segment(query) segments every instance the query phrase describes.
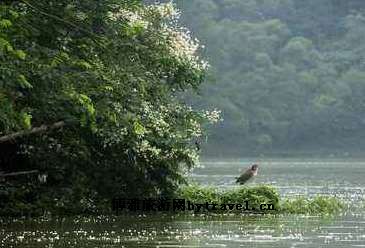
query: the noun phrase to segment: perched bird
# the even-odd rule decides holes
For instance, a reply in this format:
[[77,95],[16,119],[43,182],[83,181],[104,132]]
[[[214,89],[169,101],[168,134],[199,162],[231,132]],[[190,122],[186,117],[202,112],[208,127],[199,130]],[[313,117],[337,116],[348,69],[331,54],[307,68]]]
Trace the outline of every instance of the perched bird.
[[258,171],[258,166],[257,164],[253,164],[252,166],[245,171],[237,178],[236,183],[243,184],[247,182],[248,180],[257,175]]

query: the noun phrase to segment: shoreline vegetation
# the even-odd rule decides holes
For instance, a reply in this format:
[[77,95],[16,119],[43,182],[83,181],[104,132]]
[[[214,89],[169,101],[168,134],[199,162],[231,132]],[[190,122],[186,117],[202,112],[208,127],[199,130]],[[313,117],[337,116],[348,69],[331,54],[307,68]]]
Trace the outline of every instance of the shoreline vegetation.
[[202,109],[185,102],[181,97],[186,92],[197,93],[200,86],[205,80],[209,64],[201,55],[204,46],[179,22],[180,13],[173,3],[148,4],[143,1],[73,1],[69,0],[53,1],[0,1],[0,192],[0,215],[42,215],[47,211],[71,215],[79,213],[96,214],[110,206],[104,199],[157,197],[161,195],[172,197],[177,188],[185,181],[184,173],[195,166],[199,159],[199,141],[205,139],[206,128],[220,120],[220,111],[212,107]]
[[[219,204],[240,203],[248,202],[250,206],[257,211],[251,211],[251,213],[284,214],[298,214],[321,215],[332,215],[338,213],[346,207],[337,197],[317,196],[313,198],[307,198],[303,196],[292,198],[282,198],[274,187],[262,185],[251,187],[241,187],[230,189],[221,190],[217,187],[211,186],[204,186],[196,184],[192,184],[182,188],[181,187],[180,194],[183,198],[192,202],[197,202],[201,203],[210,202],[214,202]],[[260,204],[271,204],[275,206],[275,210],[265,211],[260,211]],[[243,212],[248,212],[244,210]]]
[[[206,186],[193,183],[182,187],[176,192],[176,197],[195,204],[215,203],[219,207],[214,211],[207,210],[203,207],[198,211],[187,208],[184,212],[189,215],[214,213],[218,214],[270,214],[275,215],[280,214],[323,215],[332,215],[340,213],[345,208],[345,204],[335,197],[317,196],[310,198],[303,197],[287,198],[282,198],[274,187],[263,185],[254,186],[250,187],[242,186],[235,188],[223,190],[213,186]],[[23,200],[16,199],[1,208],[0,217],[37,217],[41,216],[48,217],[66,216],[89,215],[114,215],[115,213],[111,208],[111,201],[106,199],[97,201],[90,199],[86,199],[74,204],[60,206],[56,204],[51,205],[46,198],[31,203],[27,203]],[[131,214],[159,214],[162,212],[140,211],[135,212],[121,211],[117,214]],[[242,210],[230,209],[228,205],[236,205],[242,203]],[[182,211],[171,211],[171,214],[178,215]],[[224,210],[220,208],[223,204],[227,206]],[[261,210],[261,205],[266,205],[265,209]],[[269,205],[274,207],[270,210],[267,210]],[[250,210],[244,207],[250,205]]]

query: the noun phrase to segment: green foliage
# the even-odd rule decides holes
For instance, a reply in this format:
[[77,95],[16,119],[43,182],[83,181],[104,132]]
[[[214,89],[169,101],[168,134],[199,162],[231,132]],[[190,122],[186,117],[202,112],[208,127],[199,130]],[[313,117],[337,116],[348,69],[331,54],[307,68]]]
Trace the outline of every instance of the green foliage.
[[221,192],[218,191],[218,189],[212,186],[203,187],[197,184],[191,184],[178,189],[181,191],[177,194],[180,196],[184,199],[195,203],[216,202],[221,202]]
[[180,188],[179,196],[184,199],[193,203],[215,203],[219,204],[226,203],[242,204],[246,201],[248,201],[250,207],[254,207],[258,212],[261,204],[273,204],[275,208],[275,211],[267,211],[264,213],[289,214],[311,214],[315,215],[324,214],[335,214],[342,210],[344,206],[341,201],[334,197],[330,197],[318,196],[312,199],[307,199],[303,197],[292,199],[281,199],[276,189],[272,187],[264,185],[253,187],[241,187],[232,189],[222,190],[212,186],[203,186],[196,184],[193,184]]
[[281,204],[281,211],[285,213],[298,214],[319,214],[317,213],[326,214],[333,214],[337,213],[345,207],[341,202],[341,201],[334,197],[318,196],[312,199],[306,199],[302,197],[295,199],[288,199],[284,200]]
[[88,196],[92,200],[110,199],[115,196],[148,197],[172,194],[179,184],[184,181],[183,174],[196,163],[199,153],[193,142],[202,136],[202,124],[210,121],[205,111],[197,111],[182,102],[179,97],[184,91],[197,88],[203,81],[207,64],[198,55],[199,45],[186,30],[177,25],[177,12],[172,4],[145,5],[140,1],[93,0],[89,1],[29,1],[0,2],[0,136],[62,121],[66,124],[63,128],[37,135],[25,136],[17,139],[17,153],[25,156],[24,162],[8,166],[11,170],[36,169],[48,174],[47,184],[41,187],[62,198],[49,197],[50,205],[56,206],[58,199],[66,208]]
[[238,203],[246,201],[248,202],[250,206],[258,210],[259,211],[261,204],[273,204],[276,209],[279,202],[279,195],[275,189],[269,186],[262,185],[264,186],[251,187],[247,188],[248,187],[242,187],[238,189],[225,192],[221,195],[222,203]]
[[16,183],[13,182],[0,185],[0,196],[1,200],[0,205],[0,216],[14,217],[17,216],[39,216],[47,214],[59,215],[66,216],[64,215],[91,214],[98,214],[110,211],[110,202],[96,200],[95,192],[92,192],[83,185],[79,184],[79,187],[65,188],[53,188],[53,187],[46,189],[34,180],[29,180],[29,177],[27,181],[21,180]]
[[236,189],[224,190],[219,190],[218,188],[211,186],[206,187],[194,184],[180,188],[179,196],[193,203],[200,203],[205,204],[206,202],[210,203],[223,204],[240,204],[244,205],[246,200],[249,204],[249,206],[255,208],[258,212],[261,204],[273,204],[276,209],[279,205],[279,195],[275,189],[269,186],[264,185],[255,187],[240,187]]

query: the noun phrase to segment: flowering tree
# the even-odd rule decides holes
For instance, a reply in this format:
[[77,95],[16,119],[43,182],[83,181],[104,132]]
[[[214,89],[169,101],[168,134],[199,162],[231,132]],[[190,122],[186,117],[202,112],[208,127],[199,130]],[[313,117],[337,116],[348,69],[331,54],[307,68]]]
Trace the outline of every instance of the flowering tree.
[[[35,167],[48,173],[50,181],[57,188],[67,185],[75,199],[86,194],[146,196],[171,193],[182,180],[184,171],[197,163],[198,154],[194,142],[202,136],[202,123],[218,121],[220,112],[196,111],[179,100],[179,95],[187,89],[195,89],[201,84],[207,65],[197,54],[200,47],[198,41],[192,39],[188,30],[178,26],[179,13],[171,3],[145,6],[138,1],[91,0],[87,1],[27,1],[1,2],[0,15],[0,57],[2,73],[0,79],[0,137],[18,133],[15,140],[27,161],[26,166]],[[55,123],[64,123],[53,130],[43,128],[39,134],[33,131],[40,126],[48,127]]]

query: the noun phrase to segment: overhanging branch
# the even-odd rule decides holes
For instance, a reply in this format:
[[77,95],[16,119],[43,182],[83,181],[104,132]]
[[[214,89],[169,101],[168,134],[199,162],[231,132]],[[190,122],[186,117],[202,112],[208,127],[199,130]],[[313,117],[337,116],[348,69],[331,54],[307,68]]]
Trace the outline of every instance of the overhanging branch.
[[51,125],[42,125],[38,127],[33,128],[29,130],[21,131],[13,133],[8,135],[2,136],[0,138],[0,143],[2,143],[13,140],[17,138],[33,134],[38,134],[42,133],[56,129],[58,129],[66,125],[64,121],[60,121],[55,123],[54,123]]
[[3,174],[5,173],[0,172],[0,178],[3,177],[15,176],[24,175],[39,173],[39,171],[37,170],[32,170],[30,171],[24,171],[14,172]]

